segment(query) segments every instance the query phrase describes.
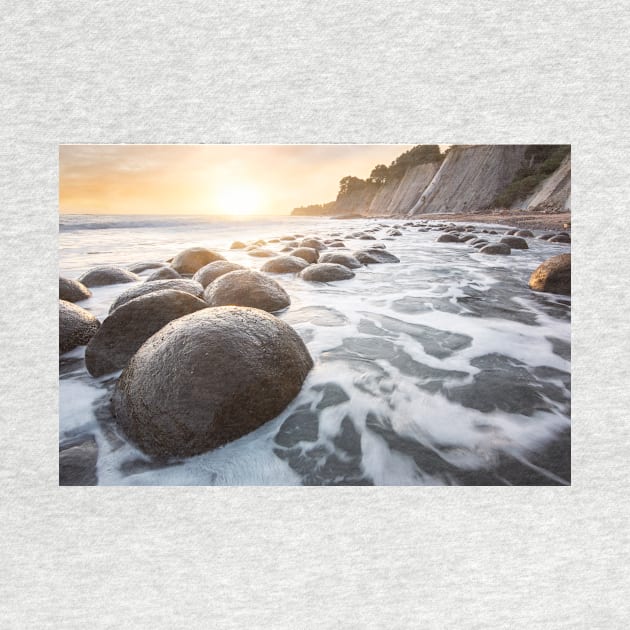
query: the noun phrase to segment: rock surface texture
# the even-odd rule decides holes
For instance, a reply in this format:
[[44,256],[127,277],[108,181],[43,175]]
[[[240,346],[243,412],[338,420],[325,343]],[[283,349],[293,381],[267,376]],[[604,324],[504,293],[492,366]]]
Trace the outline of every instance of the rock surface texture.
[[202,310],[173,321],[150,338],[134,355],[118,381],[113,396],[113,411],[120,427],[126,435],[146,453],[160,458],[189,456],[208,451],[245,435],[278,415],[298,394],[313,362],[302,340],[290,326],[277,318],[259,310],[239,307],[223,307]]

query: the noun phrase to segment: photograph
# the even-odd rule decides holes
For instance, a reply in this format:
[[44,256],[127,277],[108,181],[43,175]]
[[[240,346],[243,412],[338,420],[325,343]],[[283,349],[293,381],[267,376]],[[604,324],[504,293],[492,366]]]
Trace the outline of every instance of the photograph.
[[59,144],[59,485],[155,486],[571,486],[571,144],[413,144],[405,144]]

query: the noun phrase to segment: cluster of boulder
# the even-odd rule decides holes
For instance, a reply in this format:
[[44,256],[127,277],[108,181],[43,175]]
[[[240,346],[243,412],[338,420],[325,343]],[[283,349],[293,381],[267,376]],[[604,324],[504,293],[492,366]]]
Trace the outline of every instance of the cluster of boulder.
[[[571,238],[569,232],[547,232],[535,237],[533,232],[529,230],[510,229],[504,232],[499,241],[491,242],[483,236],[479,236],[476,232],[480,232],[488,235],[499,235],[496,230],[479,229],[471,225],[459,228],[453,224],[432,226],[428,229],[445,230],[435,241],[443,243],[464,243],[477,249],[479,253],[487,255],[509,255],[513,249],[525,250],[530,248],[526,238],[534,238],[552,243],[571,244]],[[529,281],[529,286],[532,290],[567,295],[571,295],[571,254],[561,254],[552,257],[543,262],[532,274]]]
[[[201,453],[242,436],[278,415],[297,394],[313,363],[305,344],[290,326],[272,315],[290,306],[290,296],[272,274],[296,274],[306,282],[327,282],[351,279],[365,265],[400,262],[374,234],[381,231],[381,241],[396,239],[412,229],[443,231],[437,242],[465,243],[485,254],[509,254],[513,248],[528,249],[526,238],[534,237],[530,231],[508,230],[496,243],[483,236],[498,235],[495,230],[409,222],[394,226],[383,224],[345,234],[339,232],[320,238],[296,234],[248,243],[236,241],[230,247],[253,257],[268,258],[257,271],[226,259],[223,255],[202,247],[187,248],[168,261],[141,262],[126,268],[105,265],[91,269],[75,280],[59,278],[60,354],[86,344],[85,363],[90,375],[97,377],[123,370],[113,391],[112,410],[121,431],[146,454],[159,458],[185,457]],[[550,258],[533,273],[529,285],[534,290],[570,294],[570,253]],[[103,323],[76,303],[92,296],[91,288],[124,283],[134,283],[116,297]],[[567,233],[538,236],[550,242],[571,242]],[[351,251],[345,240],[370,241],[367,247]],[[72,470],[72,456],[64,451],[67,470]],[[73,446],[70,450],[85,455],[83,446]]]
[[[112,411],[122,432],[145,453],[160,458],[191,456],[212,449],[248,433],[280,413],[297,394],[314,362],[300,337],[290,326],[272,315],[290,306],[290,296],[270,274],[297,274],[306,281],[327,282],[350,279],[362,265],[400,261],[380,244],[350,253],[338,237],[325,241],[300,235],[269,240],[282,245],[281,253],[266,249],[264,240],[248,245],[236,241],[231,249],[245,249],[251,256],[268,257],[260,272],[230,261],[217,252],[200,247],[186,249],[167,261],[143,262],[129,267],[102,266],[91,269],[75,280],[59,278],[60,354],[86,344],[85,361],[88,372],[95,378],[122,370],[112,396]],[[115,298],[103,323],[76,303],[92,296],[90,288],[123,283],[134,283]],[[74,446],[63,451],[64,470],[71,471],[74,459],[85,449]],[[151,272],[145,279],[137,274]]]

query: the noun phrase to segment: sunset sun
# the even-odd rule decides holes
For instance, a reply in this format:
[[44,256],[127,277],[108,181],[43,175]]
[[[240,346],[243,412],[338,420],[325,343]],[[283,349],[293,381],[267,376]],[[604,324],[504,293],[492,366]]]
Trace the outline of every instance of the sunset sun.
[[246,216],[257,213],[260,207],[260,192],[255,188],[248,185],[234,185],[219,190],[216,196],[216,202],[218,211],[222,214],[236,216]]

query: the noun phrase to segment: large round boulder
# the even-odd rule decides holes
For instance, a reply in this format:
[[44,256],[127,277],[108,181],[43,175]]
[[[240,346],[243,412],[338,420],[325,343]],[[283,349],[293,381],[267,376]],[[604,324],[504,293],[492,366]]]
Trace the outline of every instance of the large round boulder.
[[568,235],[560,233],[548,239],[548,242],[553,243],[562,243],[566,244],[571,243],[571,239]]
[[219,260],[226,260],[223,256],[211,250],[201,247],[193,247],[185,250],[176,255],[173,260],[171,265],[179,274],[193,274],[207,264]]
[[272,257],[278,255],[274,251],[261,247],[255,247],[247,251],[248,255],[254,257]]
[[571,294],[571,254],[562,254],[550,258],[543,262],[532,274],[529,281],[529,285],[532,290],[538,291],[555,293],[567,295]]
[[154,272],[147,277],[146,282],[152,282],[158,280],[178,279],[181,278],[180,274],[176,271],[170,267],[166,266],[155,270]]
[[436,242],[445,243],[459,243],[460,241],[459,237],[455,234],[446,233],[439,236],[436,240]]
[[290,252],[290,255],[302,258],[309,263],[313,263],[317,262],[319,255],[318,250],[308,247],[298,247]]
[[308,267],[301,272],[300,277],[306,281],[319,282],[327,282],[350,279],[354,277],[355,273],[345,266],[340,264],[328,263],[318,263]]
[[319,259],[318,263],[328,263],[339,264],[351,269],[360,268],[362,265],[355,257],[348,253],[334,252],[328,252],[322,254]]
[[504,243],[512,249],[529,249],[527,242],[524,238],[517,236],[505,236],[500,239],[500,243]]
[[147,339],[171,321],[188,314],[209,307],[206,302],[188,293],[174,290],[162,290],[137,297],[122,305],[103,321],[99,329],[87,345],[85,357],[86,366],[91,375],[97,376],[123,369],[133,355]]
[[317,250],[322,250],[326,249],[326,246],[321,240],[313,238],[306,238],[301,241],[299,245],[302,249],[303,247],[310,248]]
[[241,270],[246,269],[242,265],[232,262],[223,260],[213,262],[206,265],[200,269],[194,274],[192,279],[200,283],[204,288],[206,287],[217,278],[232,271]]
[[100,325],[99,320],[90,312],[68,301],[59,300],[59,350],[61,354],[67,352],[78,346],[87,344],[97,331]]
[[290,306],[290,297],[278,282],[260,272],[249,270],[232,271],[221,276],[208,285],[204,293],[204,298],[209,305],[214,307],[221,306],[238,306],[255,308],[270,312],[275,312]]
[[124,268],[115,266],[106,265],[96,267],[89,270],[80,276],[77,280],[87,287],[96,287],[117,284],[127,283],[139,281],[141,278],[137,275]]
[[234,250],[239,249],[244,249],[248,246],[246,244],[240,241],[235,241],[231,244],[230,249]]
[[528,230],[524,229],[526,230],[518,230],[515,234],[515,236],[522,237],[534,237],[534,235],[532,231]]
[[290,256],[280,256],[264,263],[261,268],[261,271],[272,273],[298,273],[308,266],[309,263],[300,257],[288,255]]
[[144,452],[159,458],[192,456],[221,446],[254,430],[281,413],[299,392],[313,362],[301,338],[288,324],[260,310],[240,307],[224,307],[201,310],[171,322],[147,340],[133,356],[117,382],[113,397],[113,412],[122,431]]
[[511,249],[508,244],[502,243],[495,243],[483,246],[479,250],[480,253],[488,255],[507,255],[511,254]]
[[92,296],[92,292],[84,285],[80,282],[67,278],[59,277],[59,299],[69,302],[76,302],[87,299]]
[[135,298],[154,292],[166,289],[169,289],[186,292],[199,298],[203,297],[203,288],[200,283],[190,279],[173,279],[157,280],[141,284],[130,288],[121,293],[111,306],[108,313],[111,313],[124,304]]
[[157,261],[150,261],[148,262],[144,262],[136,263],[132,265],[128,266],[128,270],[133,273],[138,274],[144,271],[164,267],[168,265],[168,263]]
[[395,263],[399,263],[400,259],[386,250],[378,248],[370,248],[353,252],[354,257],[362,264],[374,264]]

